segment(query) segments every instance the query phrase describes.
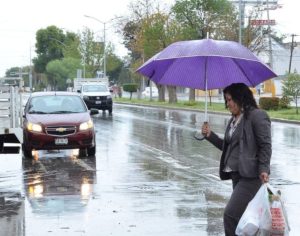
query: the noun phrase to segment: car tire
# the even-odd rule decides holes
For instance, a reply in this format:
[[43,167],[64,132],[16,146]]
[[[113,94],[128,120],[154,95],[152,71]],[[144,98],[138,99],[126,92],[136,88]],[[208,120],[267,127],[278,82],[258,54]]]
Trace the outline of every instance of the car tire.
[[89,148],[87,148],[87,153],[89,157],[91,156],[95,156],[96,152],[96,146]]
[[32,154],[32,150],[30,149],[26,149],[26,148],[23,144],[22,146],[23,154],[25,158],[33,158]]
[[79,149],[79,157],[86,157],[87,153],[87,152],[86,148],[82,148],[84,149]]
[[113,110],[111,106],[108,110],[110,115],[111,113],[112,115],[112,110]]

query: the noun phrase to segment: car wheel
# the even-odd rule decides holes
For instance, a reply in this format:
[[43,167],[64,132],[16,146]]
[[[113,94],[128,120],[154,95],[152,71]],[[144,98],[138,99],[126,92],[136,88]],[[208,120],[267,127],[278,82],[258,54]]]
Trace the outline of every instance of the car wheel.
[[88,156],[95,156],[96,150],[96,146],[89,148],[87,148],[87,152]]
[[27,149],[23,144],[22,146],[23,154],[25,158],[33,158],[32,154],[32,150],[31,149]]
[[111,114],[112,114],[112,107],[108,109],[110,115]]
[[80,149],[79,152],[79,157],[86,157],[87,152],[86,148],[82,148],[84,149]]

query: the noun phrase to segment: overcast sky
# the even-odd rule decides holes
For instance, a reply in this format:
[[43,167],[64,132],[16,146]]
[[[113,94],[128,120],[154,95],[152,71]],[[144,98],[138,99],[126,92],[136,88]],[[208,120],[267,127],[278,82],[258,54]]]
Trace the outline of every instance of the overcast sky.
[[[34,56],[35,35],[37,30],[52,25],[72,31],[77,33],[87,27],[98,32],[99,37],[103,37],[103,24],[91,19],[84,17],[84,15],[90,15],[104,22],[108,21],[116,16],[128,14],[128,5],[131,0],[74,0],[54,0],[48,1],[42,0],[10,0],[1,2],[0,27],[0,77],[4,76],[6,70],[15,66],[25,66],[30,64],[30,47],[33,58]],[[275,11],[270,12],[270,18],[276,20],[278,30],[283,33],[296,34],[300,34],[300,29],[299,25],[300,17],[300,0],[279,0],[279,4],[283,4],[282,8]],[[120,46],[121,40],[113,32],[108,30],[107,33],[107,41],[111,41],[116,45],[117,53],[121,56],[126,55],[126,50]],[[176,0],[161,0],[160,2],[164,4],[170,4]]]

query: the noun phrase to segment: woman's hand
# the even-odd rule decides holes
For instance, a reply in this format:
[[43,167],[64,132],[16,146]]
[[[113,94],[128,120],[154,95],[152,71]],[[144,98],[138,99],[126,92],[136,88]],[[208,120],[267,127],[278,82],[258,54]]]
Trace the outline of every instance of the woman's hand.
[[269,177],[268,173],[264,172],[263,171],[260,175],[260,180],[261,178],[262,183],[266,183],[269,182]]
[[211,130],[209,125],[208,122],[204,122],[202,126],[201,132],[204,137],[209,137],[211,133]]

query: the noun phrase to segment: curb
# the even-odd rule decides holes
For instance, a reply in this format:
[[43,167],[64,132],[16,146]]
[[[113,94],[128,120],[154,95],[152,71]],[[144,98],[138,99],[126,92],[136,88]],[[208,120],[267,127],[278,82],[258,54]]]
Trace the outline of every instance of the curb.
[[[114,100],[114,104],[122,104],[134,106],[138,106],[145,107],[145,106],[155,108],[161,108],[171,110],[176,110],[187,111],[204,113],[204,111],[191,108],[180,108],[164,106],[156,105],[143,104],[139,104],[124,102],[119,102],[121,101],[115,102]],[[300,125],[300,121],[290,120],[283,119],[277,118],[270,118],[271,120],[272,121],[284,123],[291,124]],[[214,114],[219,115],[230,116],[230,114],[229,113],[214,111],[208,111],[208,114]]]

